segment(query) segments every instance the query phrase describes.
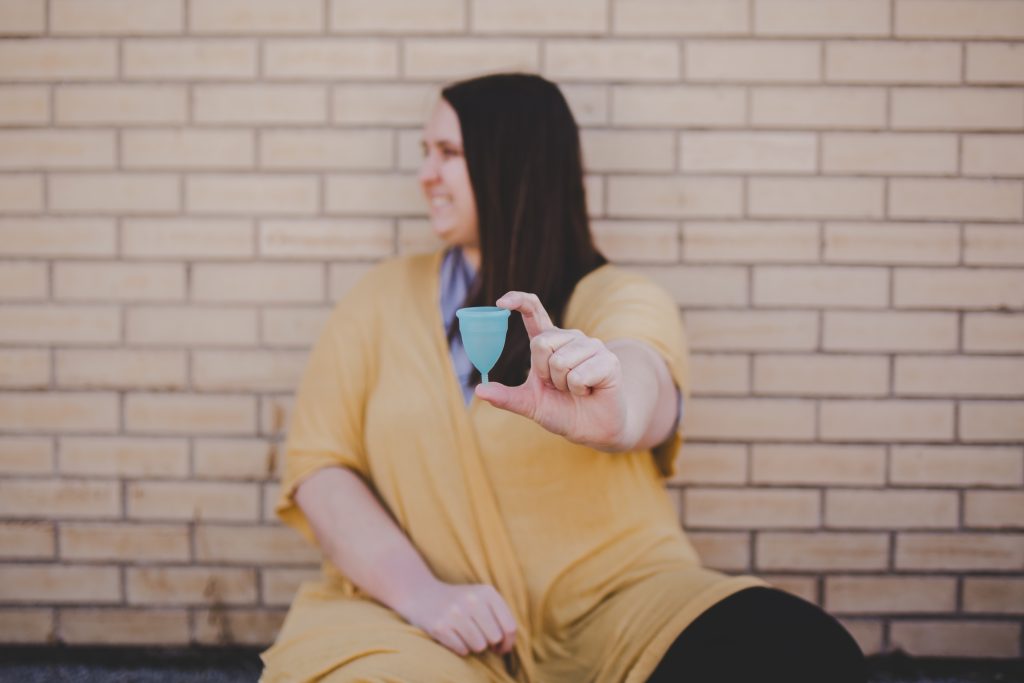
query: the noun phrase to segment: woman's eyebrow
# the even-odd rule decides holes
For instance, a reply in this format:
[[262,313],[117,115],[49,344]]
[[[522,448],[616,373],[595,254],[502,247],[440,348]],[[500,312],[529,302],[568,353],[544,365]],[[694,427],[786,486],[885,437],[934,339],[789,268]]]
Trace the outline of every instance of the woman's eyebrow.
[[457,147],[461,147],[461,143],[456,142],[453,140],[445,138],[439,138],[431,140],[431,139],[424,138],[420,140],[422,145],[433,144],[446,144],[450,146]]

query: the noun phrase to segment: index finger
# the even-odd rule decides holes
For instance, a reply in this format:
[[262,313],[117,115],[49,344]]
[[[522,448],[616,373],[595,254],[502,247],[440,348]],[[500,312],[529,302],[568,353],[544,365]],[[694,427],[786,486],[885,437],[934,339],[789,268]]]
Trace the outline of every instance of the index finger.
[[515,291],[510,291],[497,300],[496,305],[506,309],[519,311],[522,315],[526,330],[530,339],[545,331],[554,327],[550,318],[537,296],[531,293]]

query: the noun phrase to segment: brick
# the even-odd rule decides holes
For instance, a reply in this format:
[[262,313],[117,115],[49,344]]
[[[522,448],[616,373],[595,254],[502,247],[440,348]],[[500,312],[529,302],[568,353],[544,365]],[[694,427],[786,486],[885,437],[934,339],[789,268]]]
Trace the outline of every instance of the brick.
[[[399,219],[398,224],[398,235],[397,239],[398,253],[402,255],[413,253],[428,253],[443,249],[446,245],[433,231],[428,220],[418,219]],[[331,298],[336,299],[342,292],[335,292],[335,284],[345,288],[351,285],[356,274],[363,272],[358,265],[331,265]],[[340,268],[345,268],[344,272],[334,272]]]
[[564,96],[576,121],[580,125],[602,125],[609,123],[609,88],[604,85],[582,84],[559,84],[559,88]]
[[24,35],[41,34],[46,32],[46,5],[45,0],[6,0],[0,7],[0,35]]
[[1024,135],[990,134],[988,135],[963,135],[963,175],[998,176],[1024,176]]
[[880,179],[854,178],[803,178],[795,179],[773,178],[750,178],[748,190],[748,211],[753,216],[769,218],[815,217],[828,218],[881,218],[884,211],[884,181]]
[[267,483],[262,485],[263,495],[263,507],[261,521],[266,522],[277,522],[278,520],[275,510],[276,501],[280,498],[281,486],[277,483]]
[[290,606],[301,584],[307,581],[315,581],[320,579],[320,570],[311,568],[305,569],[289,568],[285,569],[263,568],[261,572],[261,593],[264,605],[273,606]]
[[1018,84],[1024,83],[1024,50],[1020,44],[1012,43],[967,43],[966,48],[966,71],[965,78],[968,83],[1003,84],[1003,83]]
[[23,393],[0,393],[0,428],[16,432],[35,431],[74,432],[105,432],[118,429],[118,398],[115,394],[88,392],[36,393],[28,394]]
[[120,602],[121,596],[118,567],[106,566],[63,566],[35,563],[31,564],[10,564],[0,565],[0,585],[4,586],[3,601],[13,603],[73,603],[96,604]]
[[215,259],[249,258],[255,254],[253,221],[244,219],[218,218],[155,219],[140,218],[123,220],[121,236],[121,248],[123,256],[143,258],[174,258],[198,260]]
[[19,130],[15,131],[0,131],[0,168],[15,170],[34,169],[92,169],[113,168],[115,164],[115,137],[113,133],[101,131],[37,130]]
[[963,608],[964,612],[983,613],[993,613],[1024,614],[1024,579],[1018,578],[969,578],[964,578],[963,595]]
[[238,124],[298,124],[325,123],[327,119],[327,92],[323,86],[307,84],[248,84],[208,85],[200,84],[193,87],[193,120],[198,123],[209,124],[229,123]]
[[248,609],[235,609],[229,610],[217,609],[212,611],[196,610],[195,617],[195,640],[200,643],[221,646],[230,644],[257,645],[264,647],[274,642],[286,615],[286,610]]
[[289,34],[320,33],[324,25],[323,2],[319,0],[296,0],[283,4],[274,0],[190,0],[189,27],[192,33],[248,34],[257,33]]
[[62,560],[120,560],[132,563],[156,561],[188,561],[190,557],[189,531],[187,525],[119,524],[106,524],[62,523],[60,531],[60,546]]
[[139,175],[124,173],[104,174],[53,174],[49,175],[48,190],[50,209],[60,212],[95,213],[107,214],[112,213],[134,214],[145,213],[165,213],[177,211],[180,207],[179,194],[179,179],[173,174],[153,174]]
[[899,533],[896,539],[896,568],[902,570],[939,570],[945,572],[970,571],[1019,571],[1024,563],[1024,548],[1019,538],[1009,535],[969,533]]
[[821,604],[818,595],[818,582],[816,578],[807,576],[782,575],[762,575],[761,577],[769,583],[772,587],[794,595],[814,604]]
[[892,93],[891,128],[897,129],[936,130],[944,131],[959,130],[1019,130],[1024,127],[1024,92],[991,88],[893,88]]
[[867,36],[889,35],[890,30],[890,15],[888,0],[754,0],[754,31],[755,35],[776,36]]
[[825,578],[825,608],[832,613],[849,614],[888,614],[956,612],[956,578],[914,576],[910,577],[870,577],[838,576]]
[[1019,491],[969,491],[965,493],[964,513],[965,525],[969,527],[984,528],[1024,528],[1024,492]]
[[958,327],[957,317],[955,313],[909,312],[855,312],[825,311],[824,316],[823,349],[833,351],[881,351],[888,352],[911,351],[952,351],[957,349]]
[[605,33],[608,25],[608,4],[602,0],[570,0],[553,5],[543,0],[527,0],[515,3],[507,3],[500,0],[472,0],[472,33],[513,33],[600,34]]
[[786,311],[689,311],[684,314],[691,348],[695,351],[726,351],[811,350],[817,346],[818,329],[817,314],[810,312]]
[[758,484],[823,485],[882,485],[885,480],[885,449],[881,446],[874,446],[814,444],[810,445],[790,444],[782,445],[754,444],[751,458],[751,481]]
[[167,482],[147,481],[143,482],[129,482],[127,491],[128,517],[132,519],[200,521],[255,521],[258,517],[259,492],[255,485],[246,483],[206,482],[193,481],[183,482]]
[[64,307],[52,306],[8,305],[0,307],[0,341],[7,343],[38,343],[89,344],[118,342],[120,335],[120,312],[114,307],[88,306]]
[[192,271],[193,298],[198,301],[237,302],[306,302],[323,300],[324,291],[322,266],[312,264],[265,264],[253,263],[228,265],[206,264],[195,264]]
[[726,267],[649,266],[638,270],[652,279],[670,293],[676,302],[683,306],[741,306],[747,304],[747,275],[743,269]]
[[260,140],[260,162],[262,167],[278,169],[339,169],[378,170],[391,168],[394,153],[391,133],[387,131],[372,131],[273,130],[262,132]]
[[307,353],[286,351],[197,351],[193,353],[192,371],[194,388],[201,391],[291,391],[299,384],[306,361]]
[[822,135],[822,168],[825,173],[837,173],[883,175],[951,175],[957,172],[957,138],[953,135],[894,133],[827,133]]
[[255,571],[251,569],[193,567],[129,567],[126,571],[128,604],[137,605],[151,605],[252,604],[256,597]]
[[896,621],[890,625],[890,646],[901,650],[912,656],[971,657],[1018,657],[1020,653],[1021,624],[1006,622],[932,621]]
[[822,532],[800,533],[768,532],[758,534],[755,546],[756,568],[760,570],[883,570],[887,568],[889,549],[888,535],[883,533],[842,533]]
[[[0,125],[7,126],[46,124],[50,119],[50,108],[48,88],[40,86],[0,86]],[[0,26],[4,26],[5,22],[0,18]]]
[[252,396],[229,396],[177,394],[173,395],[149,394],[131,394],[125,397],[125,431],[138,433],[203,434],[230,434],[247,435],[252,433],[255,423],[255,404]]
[[961,439],[968,441],[1018,441],[1024,438],[1024,402],[989,402],[978,401],[961,403],[959,428]]
[[964,318],[964,350],[971,352],[998,351],[1016,352],[1024,346],[1024,316],[999,313],[965,313]]
[[732,178],[711,178],[647,176],[613,176],[608,179],[608,215],[648,218],[729,217],[738,217],[742,211],[742,181]]
[[734,82],[816,82],[821,78],[821,49],[817,43],[806,41],[710,41],[690,40],[685,43],[686,80],[691,81]]
[[581,135],[584,165],[590,171],[672,171],[675,166],[675,146],[672,134],[665,132],[600,130],[584,130]]
[[894,303],[896,307],[977,309],[1003,307],[1024,308],[1024,274],[1018,271],[990,269],[974,269],[964,270],[931,268],[927,269],[901,268],[894,272]]
[[826,396],[883,396],[887,394],[889,381],[888,358],[881,356],[819,355],[788,355],[761,355],[754,358],[754,392],[761,395]]
[[889,276],[887,271],[881,268],[830,266],[776,266],[764,265],[754,267],[753,280],[754,304],[760,306],[800,306],[885,307],[888,301]]
[[422,79],[457,79],[488,72],[520,71],[535,72],[540,71],[539,46],[535,40],[482,38],[432,39],[419,38],[405,40],[400,72],[407,78]]
[[280,526],[255,526],[251,527],[201,525],[196,528],[196,540],[197,560],[202,562],[307,565],[318,563],[320,557],[319,552],[291,529]]
[[326,181],[326,208],[329,213],[386,216],[415,214],[419,215],[424,212],[426,204],[416,180],[409,175],[382,174],[378,175],[330,175]]
[[757,126],[776,128],[817,129],[827,128],[872,129],[882,128],[886,123],[886,93],[884,89],[867,87],[774,87],[762,86],[751,88],[751,123]]
[[134,85],[100,86],[96,85],[58,85],[55,92],[55,121],[64,124],[116,124],[125,125],[146,124],[181,124],[187,121],[187,91],[184,86]]
[[36,437],[2,436],[0,440],[0,472],[7,474],[47,474],[53,472],[53,440],[49,438]]
[[134,438],[128,437],[63,437],[60,441],[60,472],[65,475],[131,478],[187,477],[189,473],[189,445],[185,439]]
[[725,532],[687,532],[687,538],[696,550],[701,560],[702,565],[722,571],[748,571],[750,566],[750,541],[748,533]]
[[109,80],[117,77],[117,46],[115,40],[102,40],[35,39],[31,40],[10,40],[0,42],[0,81],[54,81]]
[[697,126],[713,128],[728,128],[746,124],[746,95],[743,88],[732,86],[647,86],[624,85],[612,87],[612,123],[624,126]]
[[416,3],[411,4],[402,0],[382,0],[370,4],[357,0],[331,0],[329,14],[331,31],[339,33],[367,32],[376,33],[418,33],[461,32],[466,26],[466,10],[464,0],[438,0],[427,5]]
[[77,645],[177,645],[182,646],[189,644],[189,617],[187,609],[174,610],[88,609],[61,609],[60,614],[60,633],[62,642]]
[[78,257],[113,256],[116,252],[116,227],[113,219],[92,219],[28,217],[0,219],[0,253],[9,256],[73,256]]
[[55,532],[53,523],[37,522],[6,522],[0,522],[0,557],[6,558],[35,559],[53,559],[55,555]]
[[698,401],[693,401],[688,405],[684,419],[687,436],[694,439],[723,440],[808,440],[814,437],[814,405],[811,401],[759,399],[731,399],[703,398]]
[[391,222],[386,220],[364,219],[322,221],[264,221],[259,232],[260,254],[265,257],[276,258],[321,259],[328,258],[382,258],[391,255],[394,237]]
[[397,77],[399,73],[399,51],[397,42],[387,40],[346,38],[340,41],[336,39],[316,40],[272,40],[265,43],[263,55],[263,67],[265,75],[272,78],[289,79],[375,79]]
[[825,524],[832,528],[888,529],[901,528],[952,528],[958,526],[958,493],[950,491],[855,490],[828,490],[825,499]]
[[747,355],[701,354],[692,356],[689,382],[691,390],[696,394],[705,395],[717,394],[722,395],[747,395],[750,390],[750,363]]
[[607,221],[601,220],[591,222],[591,231],[597,248],[613,262],[666,263],[676,263],[679,258],[679,244],[678,229],[674,223],[649,221]]
[[121,506],[120,488],[118,482],[41,479],[0,480],[0,512],[10,518],[109,518],[120,516]]
[[177,129],[173,130],[127,130],[122,132],[121,145],[122,163],[125,168],[138,169],[245,169],[254,166],[255,154],[255,135],[249,131]]
[[50,366],[50,355],[47,351],[32,349],[0,349],[0,387],[11,388],[29,389],[36,388],[48,388],[51,379]]
[[545,45],[545,73],[549,78],[569,80],[612,80],[651,81],[676,80],[681,76],[681,55],[678,45],[672,42],[649,39],[642,41],[623,41],[605,38],[584,40],[550,40]]
[[186,354],[182,351],[145,351],[117,349],[113,350],[58,350],[56,354],[56,368],[57,386],[64,388],[83,389],[129,389],[176,390],[184,389],[188,383],[186,367]]
[[1024,451],[1017,447],[919,446],[892,447],[890,458],[890,482],[899,485],[928,485],[969,487],[974,486],[1020,486],[1024,481]]
[[892,179],[890,185],[889,216],[896,218],[951,220],[1020,220],[1024,214],[1024,186],[1018,181],[996,180],[940,179]]
[[12,174],[0,176],[0,211],[12,213],[37,213],[43,210],[43,179],[41,175],[27,174]]
[[279,457],[280,444],[262,439],[197,439],[195,444],[194,473],[199,478],[261,480],[276,475],[284,459]]
[[364,124],[377,126],[386,125],[422,125],[428,116],[438,97],[436,88],[424,85],[400,84],[388,84],[337,85],[332,88],[331,101],[332,121],[337,124],[350,125]]
[[814,135],[801,133],[725,132],[705,132],[693,131],[680,134],[681,169],[686,171],[782,173],[801,172],[814,172],[816,168],[817,143]]
[[587,174],[583,177],[584,191],[587,213],[590,218],[603,217],[607,217],[606,182],[605,177]]
[[29,609],[0,609],[0,638],[4,643],[13,644],[17,643],[34,644],[52,643],[56,640],[53,609],[44,609],[33,608]]
[[787,222],[688,222],[683,225],[683,251],[685,262],[804,262],[817,260],[819,247],[818,227],[815,223]]
[[679,473],[672,479],[672,483],[699,484],[743,484],[746,480],[746,466],[747,456],[745,447],[731,444],[704,444],[688,443],[679,457]]
[[56,35],[107,35],[180,33],[184,26],[184,0],[82,0],[50,0],[49,20],[50,32]]
[[244,346],[255,345],[257,338],[257,312],[250,309],[205,306],[201,308],[193,307],[138,307],[128,311],[126,331],[128,343],[144,345],[191,345]]
[[615,33],[634,35],[722,35],[747,34],[750,29],[750,5],[744,0],[613,0],[612,6],[613,18],[613,29]]
[[9,301],[20,301],[44,299],[48,296],[49,283],[46,263],[0,262],[0,298]]
[[932,223],[830,223],[825,225],[824,242],[824,260],[833,263],[886,264],[909,264],[954,265],[960,262],[960,229],[954,225],[939,225]]
[[825,81],[832,83],[849,83],[866,84],[883,83],[906,84],[926,84],[959,83],[961,79],[961,46],[955,43],[934,43],[886,41],[836,41],[825,44]]
[[895,358],[895,393],[905,395],[980,396],[998,396],[1007,397],[1024,396],[1024,359],[939,356],[908,357],[904,356]]
[[157,39],[125,39],[123,43],[123,77],[128,80],[147,79],[199,81],[233,79],[251,79],[256,77],[258,58],[256,41],[248,39],[179,39],[175,40]]
[[266,309],[261,312],[260,327],[260,338],[264,345],[273,346],[309,348],[313,343],[324,326],[330,314],[330,309],[326,307],[305,308],[290,306],[279,309]]
[[277,175],[262,174],[249,176],[196,176],[185,178],[185,201],[187,211],[214,214],[243,214],[298,215],[315,213],[319,205],[319,186],[316,178],[311,176]]
[[688,488],[685,499],[685,520],[688,527],[711,528],[784,528],[815,527],[819,524],[819,494],[815,491],[788,489],[712,489]]
[[820,434],[823,439],[841,441],[915,441],[919,440],[938,441],[952,440],[954,433],[954,414],[952,401],[901,400],[827,400],[820,404]]
[[53,264],[54,296],[56,300],[87,301],[181,301],[185,295],[185,264],[88,263],[69,262]]
[[994,38],[998,37],[1019,38],[1024,37],[1024,10],[1019,3],[996,0],[895,0],[895,35],[904,37]]

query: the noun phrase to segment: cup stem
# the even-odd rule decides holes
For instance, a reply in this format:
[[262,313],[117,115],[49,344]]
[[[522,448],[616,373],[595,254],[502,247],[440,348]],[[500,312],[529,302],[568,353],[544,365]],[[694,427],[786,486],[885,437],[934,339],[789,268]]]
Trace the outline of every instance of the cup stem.
[[482,383],[488,383],[488,375],[487,373],[483,373],[482,376]]

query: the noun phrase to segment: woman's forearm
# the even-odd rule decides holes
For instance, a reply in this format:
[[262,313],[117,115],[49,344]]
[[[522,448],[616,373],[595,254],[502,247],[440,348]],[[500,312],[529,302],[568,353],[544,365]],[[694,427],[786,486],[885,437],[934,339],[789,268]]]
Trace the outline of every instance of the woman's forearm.
[[305,514],[326,556],[358,587],[373,598],[397,611],[401,611],[400,606],[418,591],[437,581],[422,557],[366,484],[354,471],[340,467],[321,469],[301,483],[295,495],[296,502]]
[[663,442],[668,436],[678,414],[679,407],[675,386],[664,360],[648,345],[640,341],[628,339],[616,339],[605,344],[620,360],[627,407],[627,431],[630,435],[628,441],[634,445],[626,450],[646,450]]

